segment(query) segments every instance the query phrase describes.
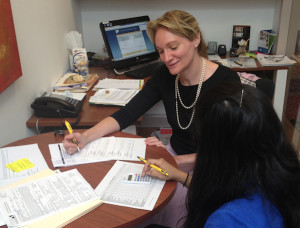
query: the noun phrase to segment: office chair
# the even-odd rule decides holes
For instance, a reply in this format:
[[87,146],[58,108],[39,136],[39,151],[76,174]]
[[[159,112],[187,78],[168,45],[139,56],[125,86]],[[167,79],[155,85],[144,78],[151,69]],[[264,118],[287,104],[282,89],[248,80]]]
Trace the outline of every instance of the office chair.
[[[274,95],[275,85],[273,81],[268,79],[260,78],[256,77],[256,80],[251,80],[247,78],[241,76],[241,75],[238,71],[238,74],[240,78],[242,84],[247,84],[255,87],[261,91],[272,101]],[[245,74],[244,72],[243,74]]]

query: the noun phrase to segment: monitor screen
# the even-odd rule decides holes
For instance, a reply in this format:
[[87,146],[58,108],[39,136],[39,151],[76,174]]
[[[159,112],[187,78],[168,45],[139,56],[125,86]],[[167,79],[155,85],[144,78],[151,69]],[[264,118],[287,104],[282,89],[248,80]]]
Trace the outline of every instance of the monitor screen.
[[107,50],[113,66],[118,69],[132,66],[154,60],[158,58],[158,53],[154,46],[150,40],[146,32],[146,26],[149,20],[149,16],[143,16],[141,17],[129,18],[100,23],[100,28]]

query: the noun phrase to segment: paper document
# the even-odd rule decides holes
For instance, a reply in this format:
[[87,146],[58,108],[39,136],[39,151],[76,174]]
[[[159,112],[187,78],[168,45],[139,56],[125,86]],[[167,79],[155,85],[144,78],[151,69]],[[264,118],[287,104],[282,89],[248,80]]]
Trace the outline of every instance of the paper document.
[[132,90],[112,89],[99,89],[94,95],[90,97],[89,102],[91,104],[113,105],[120,106],[124,106],[140,91],[138,90]]
[[248,57],[238,57],[236,58],[232,58],[228,59],[229,63],[230,63],[230,67],[239,68],[239,67],[242,68],[256,68],[257,66],[254,58]]
[[142,88],[144,83],[144,80],[142,79],[112,79],[106,78],[102,80],[101,81],[100,79],[96,86],[95,84],[94,90],[103,89],[115,88],[116,89],[130,89],[137,90]]
[[81,92],[76,93],[72,93],[67,90],[63,92],[52,92],[52,94],[60,95],[72,98],[78,100],[82,101],[85,98],[86,94],[87,93],[79,93]]
[[248,57],[235,57],[237,58],[223,59],[219,60],[218,62],[227,67],[232,68],[253,68],[257,67],[256,63],[254,58]]
[[49,144],[50,153],[52,162],[54,167],[70,166],[73,165],[81,164],[98,162],[110,160],[129,160],[138,161],[137,156],[145,157],[146,147],[144,140],[144,138],[134,138],[112,137],[102,137],[87,144],[84,148],[72,155],[68,154],[61,143],[57,144]]
[[136,173],[141,174],[144,165],[140,164],[118,161],[114,165],[104,178],[96,188],[95,190],[97,194],[101,199],[105,203],[147,210],[153,210],[153,209],[162,190],[165,183],[165,181],[160,180],[152,178],[151,184],[138,184],[126,183],[122,182],[123,177],[128,175],[130,173]]
[[259,61],[262,66],[290,66],[296,63],[296,61],[294,60],[292,60],[286,56],[282,55],[273,55],[257,54],[256,57],[258,61]]
[[[40,150],[39,149],[37,144],[31,144],[29,145],[0,148],[0,188],[11,183],[21,179],[27,177],[40,171],[49,168]],[[19,172],[15,172],[6,167],[6,165],[12,163],[23,158],[27,158],[30,162],[34,164],[34,167]]]
[[[88,202],[96,201],[98,206],[102,202],[96,194],[94,190],[76,169],[51,175],[31,181],[15,186],[3,189],[0,192],[0,209],[2,215],[8,226],[18,227],[28,225],[39,221],[53,215],[58,214],[70,209],[75,209]],[[74,216],[78,215],[77,211],[72,215],[75,220]]]

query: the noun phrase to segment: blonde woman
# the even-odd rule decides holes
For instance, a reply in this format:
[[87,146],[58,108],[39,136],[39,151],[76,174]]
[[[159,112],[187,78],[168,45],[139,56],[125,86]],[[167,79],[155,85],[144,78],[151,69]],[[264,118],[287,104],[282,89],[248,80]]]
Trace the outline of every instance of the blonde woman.
[[[163,101],[168,121],[173,131],[167,150],[174,155],[175,160],[180,168],[186,171],[191,171],[196,157],[196,145],[192,138],[193,133],[190,126],[194,118],[195,105],[199,97],[206,90],[224,81],[239,81],[238,75],[230,69],[212,62],[207,59],[206,48],[198,23],[192,15],[184,11],[174,10],[166,13],[155,20],[149,22],[147,26],[147,33],[157,49],[161,60],[164,64],[159,68],[155,72],[143,88],[126,106],[97,124],[83,133],[75,133],[65,136],[63,143],[67,151],[71,154],[77,151],[76,145],[72,141],[73,137],[77,139],[79,148],[83,148],[88,143],[96,139],[106,135],[123,129],[134,123],[135,121],[159,101]],[[165,210],[166,214],[162,213],[161,217],[167,225],[173,227],[185,211],[184,201],[185,195],[185,189],[178,186],[178,190],[170,203]],[[151,137],[144,140],[147,145],[165,146],[160,141],[155,138]]]

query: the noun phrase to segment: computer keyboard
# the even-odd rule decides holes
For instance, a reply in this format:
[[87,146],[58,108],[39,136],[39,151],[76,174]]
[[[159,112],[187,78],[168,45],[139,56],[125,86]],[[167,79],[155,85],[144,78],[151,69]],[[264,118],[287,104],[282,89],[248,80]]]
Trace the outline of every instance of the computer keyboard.
[[155,62],[144,66],[140,68],[134,69],[126,72],[125,75],[138,79],[142,79],[149,76],[152,76],[153,73],[156,68],[162,64],[161,62]]

